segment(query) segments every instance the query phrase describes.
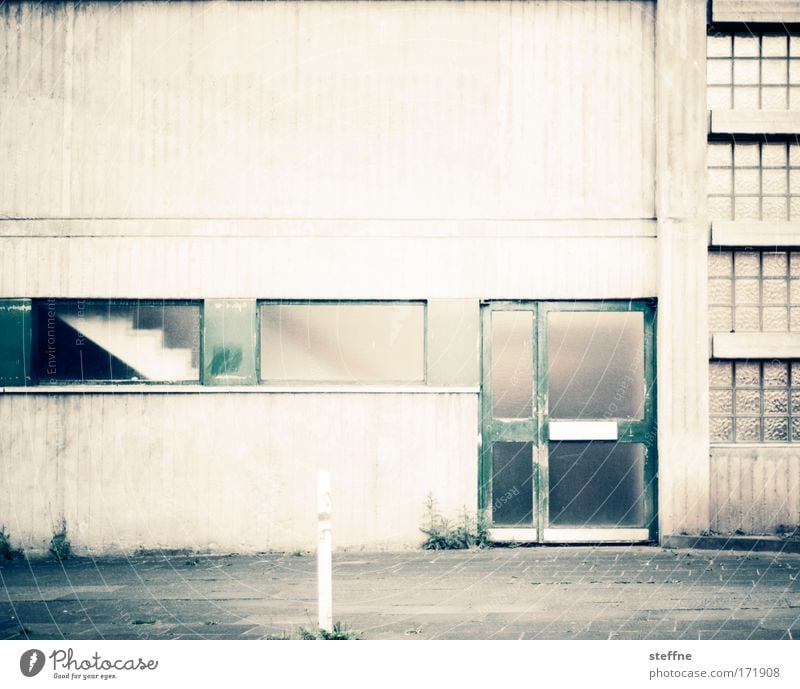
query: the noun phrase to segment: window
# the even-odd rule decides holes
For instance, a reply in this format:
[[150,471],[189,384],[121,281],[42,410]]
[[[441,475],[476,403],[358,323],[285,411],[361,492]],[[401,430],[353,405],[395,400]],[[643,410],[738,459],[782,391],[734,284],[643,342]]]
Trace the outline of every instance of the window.
[[800,37],[774,33],[753,35],[749,33],[740,35],[712,35],[707,38],[707,76],[709,108],[740,109],[800,109]]
[[800,442],[800,361],[739,361],[712,361],[710,366],[710,426],[712,443],[777,443]]
[[800,332],[800,252],[791,251],[726,251],[710,250],[709,255],[709,323],[711,332]]
[[260,378],[272,382],[423,382],[425,378],[425,307],[423,303],[282,302],[262,304],[260,310],[261,354]]
[[39,383],[134,381],[199,381],[200,347],[200,308],[199,304],[153,301],[87,300],[51,300],[37,300],[34,304],[34,368]]
[[800,221],[800,145],[793,143],[710,143],[708,150],[708,189],[709,215],[715,220],[785,221],[789,220]]

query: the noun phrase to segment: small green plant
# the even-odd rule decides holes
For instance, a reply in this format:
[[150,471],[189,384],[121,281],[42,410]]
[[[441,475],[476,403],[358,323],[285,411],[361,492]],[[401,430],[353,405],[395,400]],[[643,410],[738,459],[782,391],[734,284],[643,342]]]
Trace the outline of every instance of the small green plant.
[[0,558],[6,560],[12,560],[22,554],[21,550],[12,548],[9,534],[5,530],[5,525],[0,526]]
[[340,622],[336,622],[331,631],[320,629],[314,632],[302,627],[298,628],[298,635],[301,640],[357,640],[361,639],[361,633],[347,628]]
[[55,532],[51,540],[49,550],[52,556],[57,560],[65,560],[72,556],[72,550],[70,542],[67,535],[66,522],[62,519],[59,530]]
[[429,493],[426,503],[426,516],[424,525],[420,529],[426,538],[422,545],[423,549],[434,550],[466,549],[476,547],[486,547],[488,543],[488,530],[485,518],[481,511],[474,517],[465,507],[457,520],[452,522],[444,517],[438,509],[435,499]]

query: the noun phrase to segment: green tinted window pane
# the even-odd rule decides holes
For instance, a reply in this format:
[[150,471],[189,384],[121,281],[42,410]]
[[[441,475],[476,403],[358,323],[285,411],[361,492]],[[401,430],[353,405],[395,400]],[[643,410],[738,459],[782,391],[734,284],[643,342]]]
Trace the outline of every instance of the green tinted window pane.
[[565,311],[549,313],[547,322],[548,350],[548,401],[550,417],[567,419],[642,418],[644,411],[644,322],[642,312],[618,312],[596,311],[591,312]]
[[549,490],[549,523],[556,527],[635,527],[644,525],[645,515],[644,445],[638,444],[593,441],[589,442],[558,442],[550,444],[548,464]]
[[422,382],[424,378],[424,305],[411,303],[388,303],[384,304],[343,302],[339,303],[263,304],[261,308],[261,378],[268,381],[362,382]]
[[492,355],[492,405],[494,418],[532,418],[533,409],[533,311],[493,311],[491,315],[492,329],[491,351]]
[[42,300],[35,305],[35,332],[36,373],[40,383],[131,380],[152,381],[198,381],[200,352],[200,306],[193,303],[173,304],[155,301],[81,300],[64,301]]
[[531,527],[533,518],[532,459],[533,444],[529,442],[495,442],[492,447],[492,521],[495,526]]

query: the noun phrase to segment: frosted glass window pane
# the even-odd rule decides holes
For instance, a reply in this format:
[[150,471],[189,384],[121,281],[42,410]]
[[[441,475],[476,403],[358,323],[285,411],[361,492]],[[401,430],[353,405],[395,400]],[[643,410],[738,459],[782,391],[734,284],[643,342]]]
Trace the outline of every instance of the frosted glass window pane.
[[756,197],[736,197],[734,201],[734,216],[736,220],[756,220],[760,219],[759,199]]
[[760,419],[756,418],[737,418],[735,425],[736,442],[756,442],[760,441]]
[[736,194],[760,194],[760,174],[759,170],[741,169],[736,169],[734,186]]
[[766,332],[784,332],[788,330],[788,310],[784,307],[765,307],[763,310],[763,330]]
[[769,195],[785,195],[788,190],[788,183],[787,174],[785,169],[779,169],[775,170],[764,170],[762,174],[762,181],[763,185],[762,192]]
[[789,175],[789,180],[790,192],[794,195],[800,195],[800,170],[791,169]]
[[746,86],[737,86],[734,90],[734,109],[757,109],[760,107],[759,102],[759,91],[758,87]]
[[728,390],[712,390],[710,393],[710,410],[712,414],[733,414],[733,400],[732,391]]
[[800,418],[792,418],[791,439],[792,442],[800,442]]
[[800,109],[800,87],[789,87],[789,108],[794,110],[796,109]]
[[796,362],[791,362],[791,373],[792,379],[791,384],[795,387],[800,387],[800,363]]
[[800,252],[790,252],[790,272],[793,277],[800,277]]
[[788,257],[786,252],[764,252],[762,256],[762,271],[763,275],[768,277],[785,276],[788,272]]
[[800,196],[795,197],[791,197],[789,200],[789,220],[794,221],[800,221]]
[[732,148],[731,144],[725,143],[710,143],[708,147],[708,159],[707,161],[709,166],[725,166],[730,167],[732,164]]
[[532,457],[533,445],[529,442],[495,442],[492,447],[492,521],[494,526],[511,526],[528,527],[532,525],[533,507],[532,474]]
[[261,375],[264,380],[277,381],[355,382],[421,382],[424,378],[424,308],[423,304],[305,303],[301,304],[264,304],[261,308]]
[[[785,59],[771,59],[762,61],[761,66],[762,73],[761,78],[761,84],[768,84],[785,85],[787,82],[787,63]],[[786,89],[782,89],[785,94]]]
[[764,415],[783,415],[788,413],[788,392],[785,390],[766,390],[764,393]]
[[789,101],[787,88],[778,86],[780,87],[762,87],[762,97],[761,108],[773,110],[778,109],[787,109],[789,106]]
[[760,395],[758,390],[737,389],[735,398],[736,412],[737,415],[750,414],[761,414],[760,399]]
[[779,305],[787,305],[787,281],[782,279],[770,279],[762,281],[762,286],[763,304]]
[[[762,38],[762,57],[786,57],[788,53],[788,41],[786,36],[776,35],[764,35]],[[769,63],[769,60],[764,61]]]
[[737,362],[735,366],[735,382],[737,387],[757,387],[761,384],[760,377],[759,363],[751,363]]
[[796,415],[800,416],[800,391],[793,390],[791,393],[791,411],[792,415]]
[[491,316],[492,322],[492,405],[494,418],[532,418],[533,380],[533,313],[529,311],[494,311]]
[[734,160],[736,168],[743,167],[756,167],[760,164],[759,159],[759,149],[758,144],[752,144],[738,143],[733,147],[734,153]]
[[785,387],[789,385],[788,367],[786,363],[778,362],[765,362],[763,366],[763,383],[765,387]]
[[795,57],[800,57],[800,37],[796,36],[789,36],[789,45],[790,47],[789,52],[790,56]]
[[759,65],[757,60],[734,60],[734,84],[739,85],[754,85],[758,84]]
[[710,277],[728,277],[732,275],[732,253],[727,251],[710,251],[708,255],[708,271]]
[[789,420],[785,417],[780,418],[764,418],[764,441],[769,442],[788,442],[789,438]]
[[709,213],[711,218],[721,220],[730,220],[733,216],[733,208],[732,199],[729,197],[710,197],[708,200]]
[[732,36],[707,36],[707,57],[730,57],[732,54]]
[[708,169],[708,191],[712,194],[731,194],[733,187],[733,177],[732,170],[728,168],[723,168],[719,169]]
[[752,279],[737,279],[735,282],[735,297],[737,305],[751,305],[759,303],[759,289],[760,281]]
[[734,324],[735,331],[752,332],[760,330],[760,309],[753,307],[738,307],[735,309]]
[[645,521],[644,445],[598,441],[588,442],[565,442],[551,443],[549,450],[549,522],[552,527],[630,527],[643,526]]
[[732,384],[732,363],[724,361],[712,361],[710,364],[710,385],[713,387],[730,387]]
[[709,311],[709,327],[711,332],[729,332],[733,330],[733,315],[731,307],[711,307]]
[[800,84],[800,60],[791,60],[789,66],[789,81],[791,85],[796,85]]
[[736,35],[734,38],[734,56],[739,57],[759,57],[759,42],[758,37],[746,35]]
[[733,423],[731,418],[715,417],[710,419],[710,434],[712,442],[731,442],[733,439]]
[[800,167],[800,145],[794,144],[789,144],[788,146],[790,166],[793,167]]
[[732,281],[728,279],[711,279],[709,282],[709,303],[717,305],[730,305],[732,302]]
[[714,84],[730,84],[732,77],[731,60],[719,60],[711,59],[707,61],[707,82],[709,85]]
[[707,90],[707,104],[709,109],[730,109],[732,106],[732,100],[733,96],[731,86],[710,86]]
[[548,351],[549,415],[553,418],[595,419],[612,418],[641,419],[644,411],[644,325],[642,312],[577,312],[554,312],[548,314]]
[[767,221],[784,221],[788,219],[788,206],[786,197],[766,197],[762,199],[762,220]]
[[168,304],[158,301],[75,300],[71,301],[43,301],[37,304],[35,314],[38,325],[35,331],[43,340],[41,346],[35,347],[36,370],[40,382],[87,381],[157,381],[178,382],[199,381],[200,338],[200,306],[195,304]]
[[790,330],[793,332],[800,332],[800,308],[790,308],[789,318]]
[[787,163],[786,145],[782,144],[766,144],[762,146],[762,163],[764,167],[781,168],[785,170]]
[[789,296],[790,294],[790,303],[800,306],[800,279],[793,278],[789,281],[790,287]]
[[735,272],[737,277],[759,277],[759,257],[757,253],[753,252],[743,252],[737,251],[735,254]]

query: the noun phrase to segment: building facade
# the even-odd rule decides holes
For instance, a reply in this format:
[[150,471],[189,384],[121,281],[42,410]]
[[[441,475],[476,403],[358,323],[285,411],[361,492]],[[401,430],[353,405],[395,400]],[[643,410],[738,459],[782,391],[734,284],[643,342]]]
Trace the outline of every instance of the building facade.
[[494,540],[544,543],[653,542],[712,533],[776,534],[800,521],[800,303],[800,148],[800,13],[796,3],[734,0],[410,2],[250,2],[0,3],[0,522],[14,543],[31,552],[45,551],[54,532],[64,527],[76,552],[102,553],[164,548],[246,552],[314,547],[316,472],[331,470],[335,545],[340,548],[417,548],[430,495],[443,515],[482,514]]

